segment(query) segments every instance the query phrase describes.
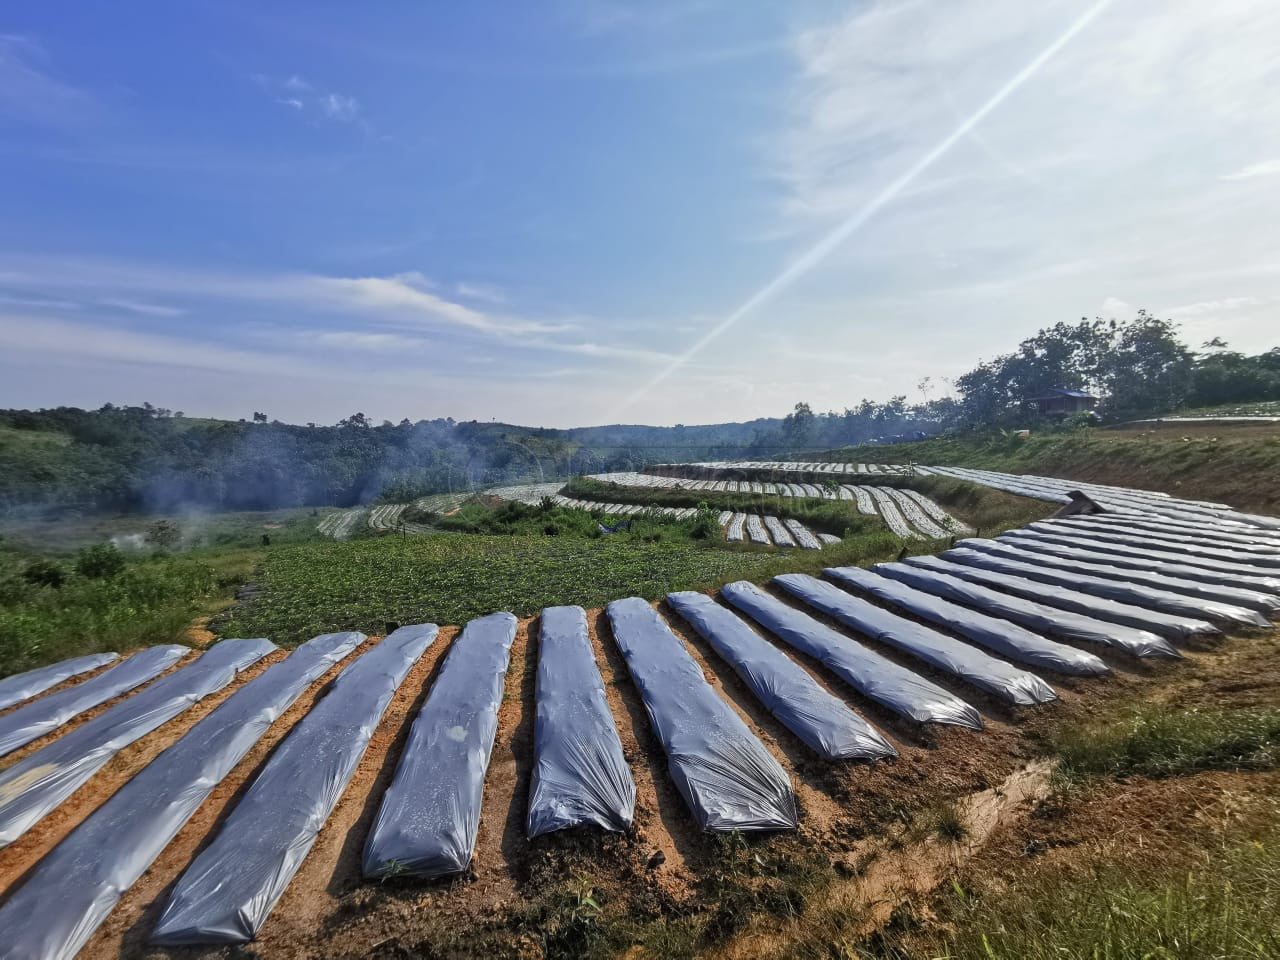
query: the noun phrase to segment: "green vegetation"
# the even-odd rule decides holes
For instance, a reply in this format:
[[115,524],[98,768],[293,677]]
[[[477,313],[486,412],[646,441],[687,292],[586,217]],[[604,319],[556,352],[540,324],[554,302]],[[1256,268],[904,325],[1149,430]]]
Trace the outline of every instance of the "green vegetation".
[[1099,854],[1081,862],[1041,865],[1020,875],[1014,890],[973,892],[956,883],[935,920],[938,928],[954,931],[946,936],[927,936],[903,950],[893,938],[843,955],[892,960],[929,956],[958,960],[1054,960],[1067,957],[1113,960],[1201,960],[1205,958],[1262,959],[1280,956],[1280,929],[1274,921],[1280,906],[1280,831],[1273,827],[1259,836],[1232,836],[1218,844],[1190,839],[1180,854],[1148,857]]
[[697,507],[704,502],[717,511],[730,510],[795,519],[816,530],[844,537],[852,537],[883,530],[883,524],[879,519],[859,514],[852,501],[789,497],[771,495],[645,487],[632,487],[581,477],[568,481],[564,489],[564,496],[615,503],[673,507]]
[[208,564],[187,558],[160,556],[132,560],[104,545],[86,550],[71,561],[25,557],[13,551],[0,551],[0,676],[20,672],[53,661],[85,653],[127,649],[138,645],[179,640],[195,615],[220,587],[218,571]]
[[270,550],[263,562],[258,581],[262,593],[234,609],[228,622],[218,625],[221,635],[267,636],[279,643],[293,644],[322,632],[347,629],[380,632],[387,622],[457,624],[501,609],[526,616],[548,605],[579,604],[591,608],[631,594],[656,600],[672,590],[713,588],[734,579],[764,580],[780,572],[820,571],[823,566],[862,563],[893,558],[903,543],[883,529],[818,551],[775,551],[649,538],[644,524],[630,532],[601,537],[527,536],[506,537],[471,534],[434,534],[402,538],[388,537]]
[[605,519],[629,521],[629,530],[610,535],[638,542],[685,542],[706,538],[707,531],[699,527],[698,518],[681,520],[655,513],[643,513],[617,518],[603,510],[593,512],[556,506],[549,501],[537,506],[510,501],[505,501],[495,505],[474,501],[463,504],[456,512],[434,518],[431,523],[438,531],[514,536],[556,536],[594,539],[601,537],[600,522]]
[[1109,719],[1106,723],[1065,728],[1054,739],[1055,752],[1061,757],[1060,772],[1068,782],[1099,775],[1168,777],[1185,775],[1206,770],[1251,770],[1270,769],[1280,765],[1280,708],[1258,709],[1174,709],[1160,704],[1137,707],[1131,715]]

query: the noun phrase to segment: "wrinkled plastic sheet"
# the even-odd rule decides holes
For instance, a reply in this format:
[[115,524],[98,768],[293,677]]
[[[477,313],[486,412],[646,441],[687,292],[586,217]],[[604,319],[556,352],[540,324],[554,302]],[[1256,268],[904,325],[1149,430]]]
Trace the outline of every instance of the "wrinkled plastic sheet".
[[872,486],[869,491],[875,502],[882,520],[894,534],[905,539],[927,539],[924,535],[916,531],[906,520],[896,502],[885,493],[881,488]]
[[749,540],[754,543],[764,545],[772,545],[760,516],[752,514],[746,517],[746,533]]
[[876,516],[877,514],[874,503],[866,487],[853,485],[844,485],[844,489],[852,494],[855,498],[857,511],[863,515]]
[[1188,596],[1174,592],[1081,573],[1077,565],[1071,570],[1059,569],[1047,564],[1042,556],[1020,550],[1003,542],[980,539],[961,540],[957,548],[940,554],[943,558],[964,564],[1011,574],[1122,602],[1183,616],[1229,623],[1250,627],[1266,627],[1270,624],[1261,614],[1243,607]]
[[1280,542],[1259,542],[1257,537],[1237,536],[1226,532],[1219,534],[1216,527],[1206,524],[1200,530],[1155,528],[1130,521],[1122,522],[1119,516],[1103,514],[1057,518],[1043,521],[1054,526],[1097,532],[1121,534],[1147,540],[1154,546],[1173,552],[1182,552],[1184,547],[1208,547],[1215,551],[1223,551],[1246,562],[1252,562],[1252,557],[1261,556],[1280,563]]
[[363,870],[365,877],[413,876],[430,879],[466,871],[473,856],[479,824],[484,781],[496,733],[511,645],[518,625],[511,613],[497,613],[470,621],[453,644],[426,701],[414,723],[393,780],[380,807],[364,849]]
[[1245,607],[1268,616],[1274,616],[1280,609],[1280,597],[1269,591],[1236,586],[1239,580],[1230,574],[1219,574],[1183,565],[1130,558],[1068,546],[1042,538],[1042,534],[1013,531],[1000,537],[997,542],[1044,557],[1043,562],[1058,568],[1077,570],[1086,573]]
[[1231,571],[1188,565],[1186,557],[1174,554],[1155,555],[1134,548],[1112,545],[1077,535],[1044,533],[1019,528],[1000,535],[1000,541],[1066,559],[1078,559],[1126,569],[1156,572],[1202,583],[1248,590],[1280,596],[1280,578],[1262,574],[1246,575]]
[[[1165,639],[1150,631],[1113,623],[1023,598],[955,576],[947,562],[928,556],[908,559],[907,563],[884,563],[875,565],[872,571],[948,600],[964,604],[1013,622],[1029,629],[1075,641],[1113,647],[1141,657],[1156,656],[1177,657],[1178,653]],[[1057,588],[1040,584],[1041,590],[1051,591]]]
[[1023,577],[963,564],[937,557],[908,557],[906,563],[935,570],[1041,603],[1157,634],[1168,639],[1185,640],[1221,634],[1220,628],[1206,620],[1170,614],[1089,594]]
[[0,680],[0,710],[6,709],[31,698],[69,679],[97,669],[119,659],[119,654],[112,652],[87,655],[38,668]]
[[735,513],[729,522],[726,531],[726,541],[731,542],[741,542],[744,538],[744,525],[746,521],[746,515],[743,513]]
[[1146,535],[1141,531],[1130,533],[1120,529],[1112,530],[1103,525],[1069,524],[1063,521],[1039,521],[1029,525],[1028,529],[1059,534],[1065,531],[1110,543],[1123,544],[1170,554],[1187,555],[1189,563],[1205,560],[1237,566],[1244,572],[1277,575],[1280,571],[1280,555],[1251,553],[1238,550],[1205,546],[1186,541],[1179,542]]
[[178,881],[152,935],[153,942],[165,944],[240,943],[252,940],[297,871],[350,780],[390,700],[410,669],[437,634],[434,624],[400,628],[344,669],[330,689],[288,734],[222,826],[211,845],[201,852]]
[[804,549],[821,549],[822,543],[799,521],[793,518],[785,520],[786,527],[790,530],[799,546]]
[[319,677],[363,642],[362,633],[324,634],[300,646],[285,660],[273,665],[245,685],[129,781],[40,862],[30,879],[0,908],[0,930],[6,931],[6,944],[0,949],[6,960],[72,960],[124,894],[137,881],[209,795],[287,708]]
[[536,691],[535,750],[527,823],[528,837],[589,824],[613,831],[625,831],[633,823],[636,790],[607,701],[604,685],[592,652],[585,611],[576,605],[543,609],[539,629],[539,656]]
[[237,674],[276,649],[267,639],[234,640],[221,641],[198,658],[0,772],[0,848],[10,845],[87,781],[120,750],[154,730],[205,697],[225,687]]
[[793,648],[815,659],[851,687],[895,713],[920,723],[935,723],[981,729],[983,725],[979,712],[963,700],[929,680],[871,650],[801,611],[795,609],[749,582],[739,581],[722,587],[721,597]]
[[827,759],[876,759],[896,756],[896,751],[870,724],[817,683],[805,670],[748,626],[742,619],[704,594],[692,591],[667,594],[667,601],[717,652],[734,670],[768,711],[817,754]]
[[772,516],[764,516],[763,521],[775,544],[781,547],[792,547],[797,546],[795,538],[779,518]]
[[189,652],[189,648],[178,645],[165,645],[148,648],[80,684],[57,692],[19,708],[0,718],[0,757],[7,754],[34,740],[53,732],[81,713],[146,683],[165,671]]
[[896,488],[886,487],[883,492],[895,502],[906,519],[927,538],[936,540],[949,538],[951,533],[933,520],[917,501]]
[[1273,531],[1218,522],[1192,523],[1148,513],[1125,512],[1089,514],[1091,520],[1113,526],[1124,526],[1159,532],[1165,535],[1198,534],[1208,535],[1225,543],[1240,543],[1271,547],[1280,551],[1280,531]]
[[614,637],[645,705],[654,730],[666,754],[670,776],[701,829],[709,831],[756,831],[794,829],[797,825],[796,800],[786,773],[740,718],[711,688],[694,659],[648,603],[636,597],[611,602],[607,609]]
[[[1048,684],[1037,676],[991,656],[960,641],[874,605],[833,585],[804,574],[785,574],[772,581],[809,606],[874,639],[903,651],[1004,701],[1019,706],[1042,704],[1056,699],[1056,694]],[[824,573],[837,578],[845,568],[830,568]]]
[[1015,623],[968,609],[929,591],[871,571],[856,567],[832,568],[827,574],[838,582],[864,592],[884,603],[898,607],[919,618],[959,634],[971,642],[1021,663],[1070,675],[1093,676],[1108,672],[1107,666],[1095,655],[1039,635]]

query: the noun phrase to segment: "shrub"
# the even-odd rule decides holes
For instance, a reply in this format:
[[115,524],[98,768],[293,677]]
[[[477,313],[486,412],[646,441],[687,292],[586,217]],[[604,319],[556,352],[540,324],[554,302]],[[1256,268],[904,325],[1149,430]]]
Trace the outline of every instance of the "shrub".
[[111,543],[102,543],[84,549],[80,551],[75,562],[75,572],[83,577],[99,579],[112,577],[120,573],[126,565],[126,561],[122,553]]
[[28,583],[55,588],[60,588],[66,580],[66,571],[58,564],[49,560],[36,560],[27,564],[23,571],[22,576]]

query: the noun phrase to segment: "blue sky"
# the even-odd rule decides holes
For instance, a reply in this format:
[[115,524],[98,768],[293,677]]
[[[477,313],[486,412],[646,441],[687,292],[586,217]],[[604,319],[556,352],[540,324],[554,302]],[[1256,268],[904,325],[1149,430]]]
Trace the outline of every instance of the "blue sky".
[[802,398],[825,410],[902,393],[919,400],[919,380],[951,378],[1047,324],[1094,315],[1129,317],[1141,306],[1179,321],[1193,344],[1217,335],[1248,351],[1280,343],[1280,6],[1251,0],[984,0],[766,3],[557,0],[539,4],[136,2],[105,4],[45,0],[7,4],[0,14],[0,406],[151,402],[195,414],[331,422],[358,409],[376,419],[450,416],[563,426],[609,422],[698,423],[782,414]]

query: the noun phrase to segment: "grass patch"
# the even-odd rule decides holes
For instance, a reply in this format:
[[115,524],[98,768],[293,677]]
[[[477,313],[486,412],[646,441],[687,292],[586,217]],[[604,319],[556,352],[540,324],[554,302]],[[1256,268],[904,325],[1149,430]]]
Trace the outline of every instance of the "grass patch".
[[656,598],[672,590],[693,588],[726,575],[749,575],[770,563],[769,555],[738,553],[664,542],[648,543],[610,538],[586,539],[439,534],[322,544],[271,551],[264,563],[259,581],[264,589],[258,598],[234,610],[234,618],[220,627],[222,635],[266,635],[278,643],[295,643],[327,631],[353,629],[379,633],[386,622],[460,624],[469,619],[503,609],[524,616],[552,604],[595,606],[630,594]]
[[1205,958],[1270,959],[1280,955],[1280,929],[1274,921],[1280,906],[1280,833],[1273,824],[1261,837],[1237,836],[1216,844],[1189,843],[1179,856],[1158,858],[1097,855],[1073,862],[1038,863],[1018,875],[1015,883],[971,891],[954,882],[927,934],[890,929],[866,945],[836,947],[833,955],[891,960],[925,957],[971,960],[1060,960],[1064,958],[1096,958],[1100,960],[1201,960]]
[[43,664],[83,654],[178,640],[199,610],[220,588],[219,572],[211,565],[184,557],[121,558],[121,568],[109,574],[85,575],[85,565],[49,559],[31,560],[9,553],[0,556],[0,676],[21,672]]
[[1052,745],[1061,758],[1059,772],[1069,783],[1093,776],[1179,776],[1210,770],[1258,770],[1275,768],[1280,761],[1280,708],[1244,709],[1176,709],[1161,705],[1142,706],[1127,716],[1104,723],[1064,729],[1055,735]]

